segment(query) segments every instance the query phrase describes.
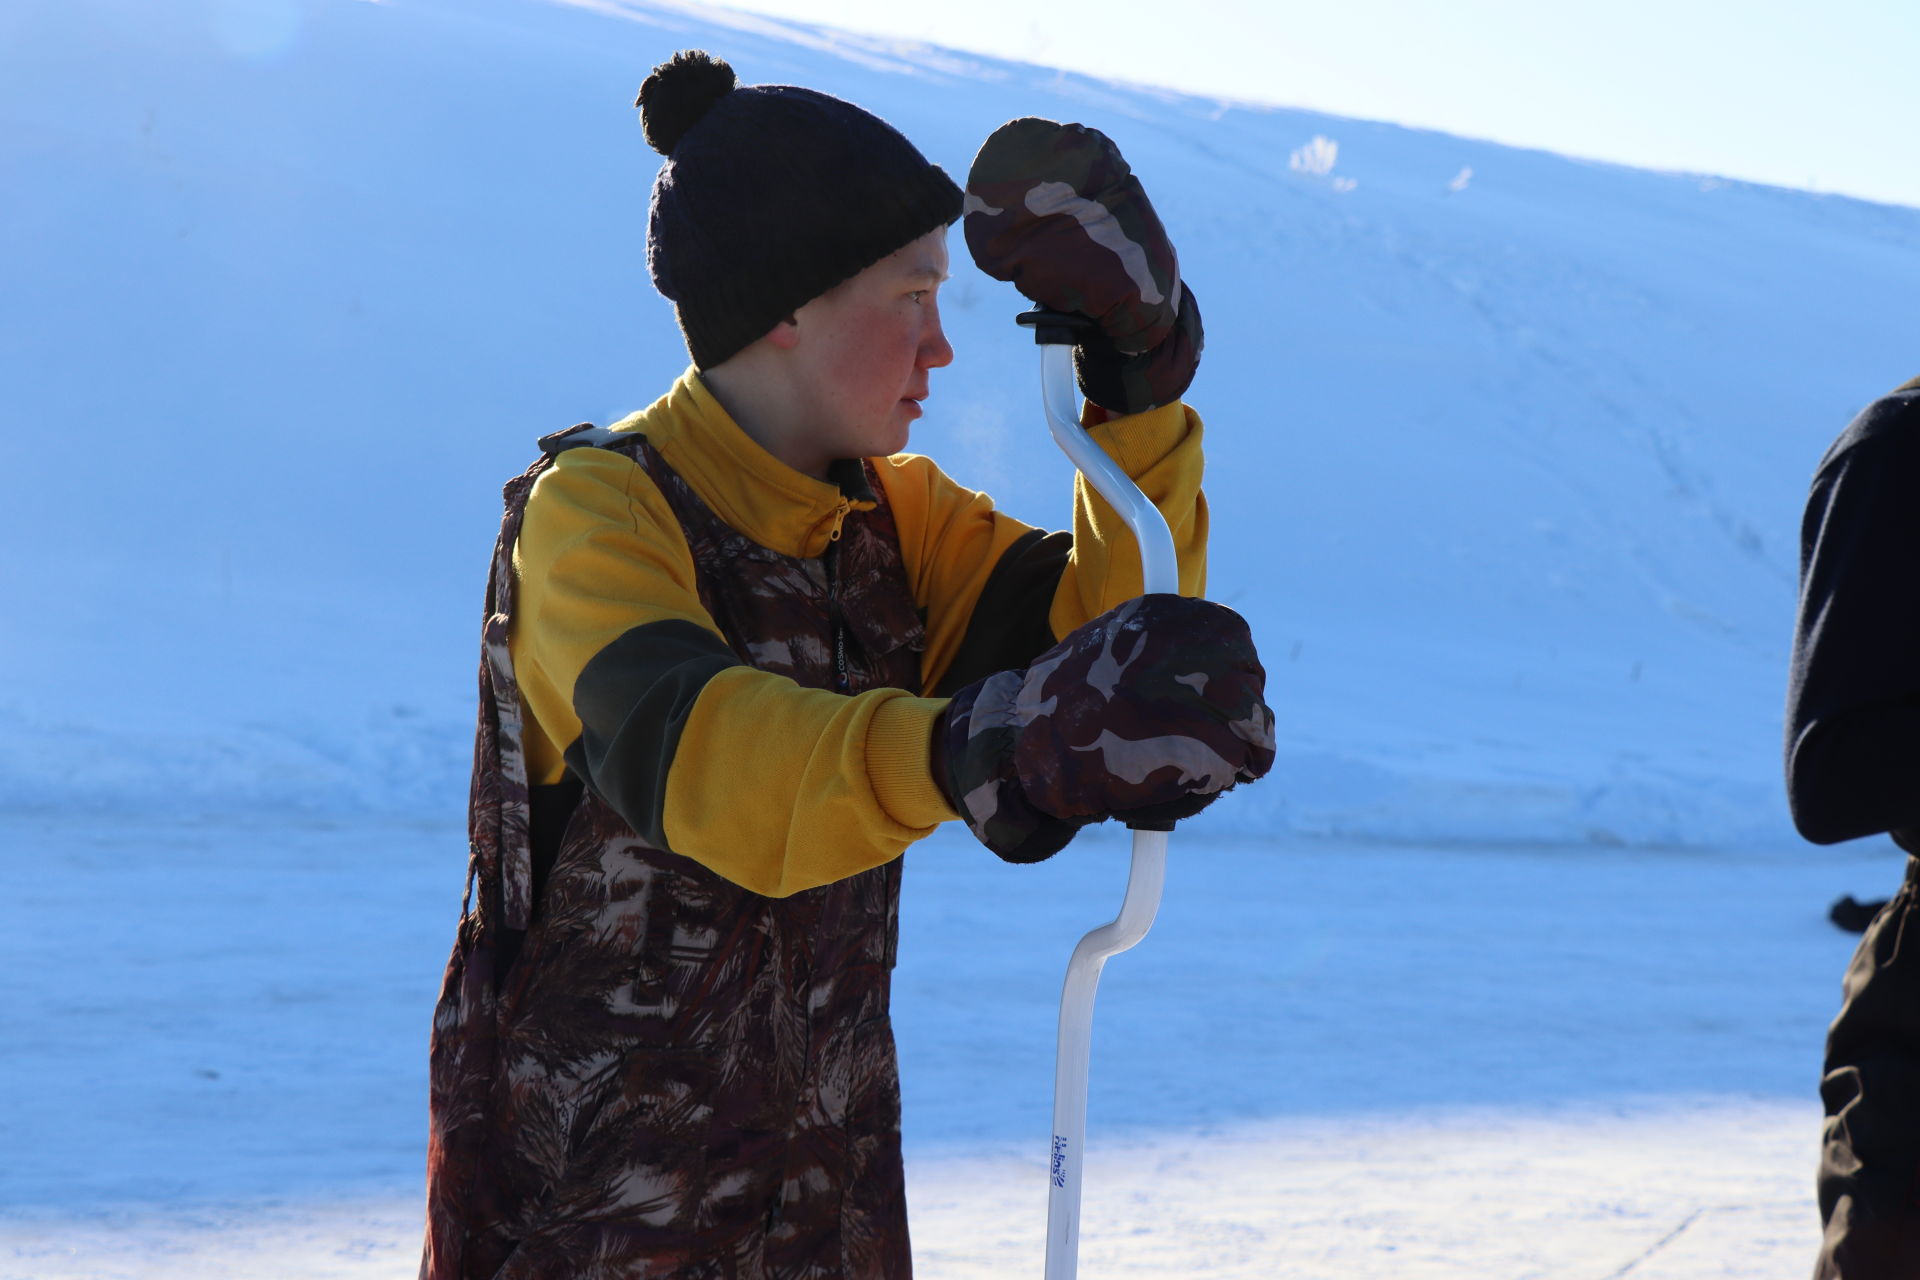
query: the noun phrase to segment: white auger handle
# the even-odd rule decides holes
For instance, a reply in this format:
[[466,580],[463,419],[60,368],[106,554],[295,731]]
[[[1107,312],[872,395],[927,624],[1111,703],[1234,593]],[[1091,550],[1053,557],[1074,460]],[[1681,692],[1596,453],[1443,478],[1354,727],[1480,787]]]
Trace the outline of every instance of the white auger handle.
[[[1083,936],[1071,956],[1062,993],[1058,1035],[1045,1273],[1046,1280],[1073,1280],[1076,1276],[1093,1007],[1099,978],[1106,959],[1138,944],[1152,926],[1162,894],[1168,836],[1165,830],[1135,830],[1129,881],[1117,918]],[[1141,554],[1144,589],[1146,593],[1178,593],[1178,564],[1171,532],[1163,515],[1081,426],[1072,363],[1074,332],[1089,323],[1082,317],[1038,310],[1021,314],[1019,323],[1033,327],[1042,352],[1042,395],[1052,437],[1091,485],[1116,509],[1133,533]]]
[[1080,421],[1077,389],[1073,375],[1072,348],[1075,332],[1091,323],[1079,315],[1045,311],[1028,311],[1018,317],[1020,324],[1034,328],[1042,357],[1042,395],[1052,437],[1090,484],[1116,509],[1133,534],[1140,552],[1145,594],[1179,592],[1179,569],[1171,531],[1164,517],[1120,466],[1095,443]]

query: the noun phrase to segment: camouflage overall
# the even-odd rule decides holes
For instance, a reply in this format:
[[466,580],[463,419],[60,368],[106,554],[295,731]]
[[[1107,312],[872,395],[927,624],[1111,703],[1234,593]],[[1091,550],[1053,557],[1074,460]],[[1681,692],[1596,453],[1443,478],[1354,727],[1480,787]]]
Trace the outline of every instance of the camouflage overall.
[[701,601],[742,662],[821,688],[917,687],[924,636],[903,571],[892,518],[863,463],[858,469],[878,506],[852,512],[825,557],[800,560],[761,547],[723,523],[640,436],[576,428],[541,441],[546,455],[505,487],[506,511],[489,581],[471,807],[469,892],[433,1022],[427,1231],[422,1280],[489,1277],[732,1280],[899,1280],[911,1274],[899,1140],[899,1093],[887,997],[897,931],[899,861],[781,900],[754,895],[681,855],[650,847],[590,791],[575,806],[543,883],[535,884],[519,696],[507,649],[514,604],[512,554],[529,490],[557,452],[590,444],[617,450],[643,466],[668,500],[692,549]]

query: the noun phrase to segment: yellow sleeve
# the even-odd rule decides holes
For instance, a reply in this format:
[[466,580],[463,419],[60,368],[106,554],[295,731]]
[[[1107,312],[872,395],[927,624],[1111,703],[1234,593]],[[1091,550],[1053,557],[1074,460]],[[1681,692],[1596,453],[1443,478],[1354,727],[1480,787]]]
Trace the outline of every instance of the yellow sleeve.
[[530,781],[555,782],[568,767],[649,841],[689,857],[753,892],[779,897],[843,878],[890,860],[952,814],[929,774],[927,741],[943,702],[885,688],[847,698],[742,664],[700,604],[691,555],[666,501],[640,466],[605,449],[581,448],[565,452],[533,488],[515,553],[518,593],[510,646],[527,713]]
[[[1089,431],[1101,448],[1121,466],[1165,517],[1171,530],[1179,568],[1180,595],[1203,596],[1209,519],[1203,491],[1202,423],[1196,412],[1178,403],[1136,415],[1115,418],[1089,406]],[[1115,509],[1079,475],[1075,476],[1073,559],[1054,598],[1049,620],[1055,637],[1062,637],[1086,622],[1142,593],[1143,581],[1137,542]]]
[[[906,573],[915,601],[926,617],[926,647],[922,663],[923,688],[938,691],[955,668],[969,635],[969,626],[984,595],[991,602],[1004,594],[987,590],[996,570],[1018,546],[1031,546],[1042,536],[1040,531],[995,509],[991,497],[953,483],[929,457],[903,454],[888,458],[875,468],[895,519]],[[1039,589],[1051,593],[1050,581]],[[1031,608],[1015,611],[1031,615]]]
[[[1137,544],[1116,511],[1077,475],[1071,533],[1046,534],[995,509],[990,498],[952,482],[928,457],[899,454],[877,469],[896,518],[910,585],[927,618],[928,644],[923,671],[926,689],[947,692],[997,670],[1021,666],[1075,628],[1140,593],[1142,584]],[[1202,421],[1190,408],[1177,404],[1108,421],[1103,411],[1088,408],[1089,433],[1138,485],[1169,521],[1179,562],[1181,594],[1203,594],[1208,520],[1202,485]]]

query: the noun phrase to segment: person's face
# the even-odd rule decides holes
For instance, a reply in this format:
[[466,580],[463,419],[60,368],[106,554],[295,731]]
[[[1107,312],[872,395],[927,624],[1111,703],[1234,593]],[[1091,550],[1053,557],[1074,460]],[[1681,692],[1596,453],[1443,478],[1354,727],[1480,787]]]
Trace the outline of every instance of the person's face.
[[797,442],[808,456],[803,470],[823,475],[826,465],[837,459],[888,455],[906,448],[910,423],[921,416],[920,402],[930,395],[930,370],[950,364],[954,353],[941,327],[937,295],[949,267],[945,227],[920,237],[801,307],[791,321],[805,429]]

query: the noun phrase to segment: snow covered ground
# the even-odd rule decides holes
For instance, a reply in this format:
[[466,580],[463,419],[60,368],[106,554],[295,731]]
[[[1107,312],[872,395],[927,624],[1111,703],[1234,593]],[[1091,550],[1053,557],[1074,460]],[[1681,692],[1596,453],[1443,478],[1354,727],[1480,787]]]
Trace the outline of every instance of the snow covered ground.
[[[13,539],[0,573],[0,1053],[0,1277],[407,1275],[418,1236],[427,1017],[459,899],[477,609],[500,481],[526,464],[535,435],[643,406],[683,367],[684,350],[643,269],[645,195],[656,166],[626,106],[646,69],[681,46],[714,48],[751,80],[808,83],[881,110],[956,175],[990,128],[1020,113],[1087,120],[1119,138],[1174,231],[1210,329],[1195,401],[1207,419],[1215,595],[1251,618],[1269,664],[1283,747],[1275,774],[1181,831],[1163,918],[1143,948],[1109,966],[1097,1027],[1085,1250],[1092,1276],[1793,1277],[1810,1261],[1818,1051],[1850,943],[1823,920],[1834,895],[1888,892],[1900,859],[1882,842],[1814,854],[1791,841],[1776,774],[1798,511],[1811,466],[1853,410],[1920,369],[1920,211],[1677,174],[1646,173],[1373,123],[1193,98],[651,0],[9,0],[0,13],[0,422]],[[1037,1273],[1054,1004],[1072,939],[1113,912],[1125,859],[1118,840],[1091,838],[1042,868],[1006,869],[951,832],[912,852],[899,997],[917,1254],[928,1277]],[[1036,522],[1065,517],[1066,470],[1040,436],[1031,353],[1008,322],[1020,302],[957,255],[944,306],[960,359],[940,374],[914,446]]]
[[[1832,895],[1888,890],[1901,864],[1889,849],[1863,844],[1819,863],[1793,853],[1504,849],[1259,841],[1178,835],[1165,907],[1152,935],[1107,968],[1096,1029],[1084,1254],[1088,1277],[1772,1277],[1804,1272],[1817,1234],[1811,1195],[1818,1046],[1851,942],[1822,918]],[[454,824],[360,820],[284,825],[67,817],[0,818],[10,882],[0,955],[6,1084],[0,1105],[0,1277],[367,1277],[406,1274],[418,1245],[427,1017],[456,912],[463,833]],[[895,1007],[902,1052],[917,1267],[935,1280],[1039,1273],[1055,1000],[1072,940],[1115,908],[1126,857],[1119,833],[1099,832],[1037,868],[1003,867],[962,836],[941,835],[910,854]]]

